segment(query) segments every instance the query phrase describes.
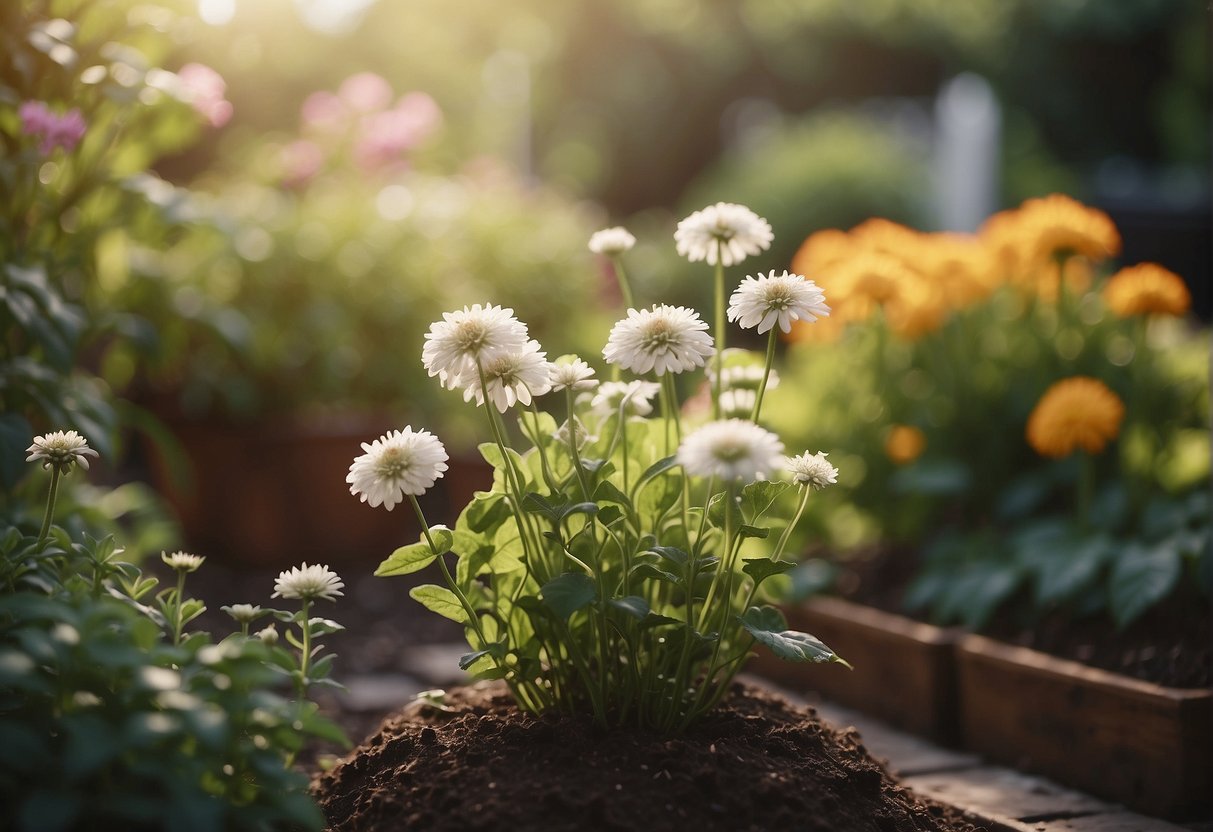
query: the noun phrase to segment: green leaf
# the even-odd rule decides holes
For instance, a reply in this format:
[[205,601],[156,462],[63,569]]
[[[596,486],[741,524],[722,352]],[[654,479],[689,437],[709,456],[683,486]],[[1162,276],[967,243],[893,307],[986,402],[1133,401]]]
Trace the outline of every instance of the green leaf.
[[677,466],[676,455],[672,455],[663,458],[650,465],[641,475],[637,482],[636,489],[643,488],[647,483],[663,473]]
[[653,579],[667,582],[675,584],[681,584],[682,580],[678,575],[661,569],[652,563],[641,563],[634,565],[631,571],[632,578],[647,579]]
[[835,662],[851,666],[815,636],[786,629],[786,623],[781,613],[771,606],[759,607],[750,607],[739,619],[743,627],[759,642],[766,646],[778,657],[788,661],[818,663]]
[[463,512],[463,516],[469,529],[473,532],[485,534],[489,534],[508,519],[512,512],[507,495],[499,492],[476,492],[473,500]]
[[916,494],[941,497],[964,494],[972,485],[972,477],[968,468],[961,463],[949,460],[921,460],[898,470],[888,479],[888,488],[895,493],[904,494]]
[[783,574],[796,568],[796,564],[789,562],[772,560],[766,557],[758,557],[760,558],[743,559],[743,571],[754,579],[756,586],[771,576]]
[[458,623],[469,624],[470,620],[466,611],[455,594],[450,589],[435,585],[421,585],[410,590],[410,596],[431,611]]
[[662,558],[671,562],[681,567],[685,566],[690,557],[688,553],[678,547],[666,546],[654,546],[647,551],[656,554]]
[[778,497],[791,487],[790,483],[783,481],[759,481],[747,485],[741,490],[740,504],[741,510],[748,522],[754,524],[769,511],[770,507]]
[[743,538],[755,538],[764,539],[768,537],[770,533],[770,528],[766,527],[758,527],[746,524],[742,524],[738,529],[738,534]]
[[1103,535],[1079,541],[1073,541],[1067,550],[1055,552],[1053,557],[1037,563],[1037,575],[1036,598],[1039,604],[1050,604],[1071,599],[1086,593],[1096,585],[1101,572],[1114,553],[1114,546],[1110,538]]
[[604,480],[594,489],[593,498],[596,502],[608,502],[631,508],[632,502],[621,490],[608,480]]
[[[727,499],[727,492],[719,492],[711,497],[708,506],[708,520],[716,528],[723,529],[725,524],[725,511]],[[733,497],[732,514],[733,527],[736,528],[744,524],[745,520],[741,510],[739,498]]]
[[650,612],[650,607],[648,603],[644,598],[637,596],[628,596],[621,598],[614,598],[607,601],[608,605],[622,611],[640,621],[643,621]]
[[573,613],[591,603],[596,595],[596,584],[592,578],[581,572],[569,572],[560,575],[546,583],[540,590],[540,598],[559,617],[567,620]]
[[1179,579],[1182,569],[1182,559],[1178,551],[1165,542],[1149,547],[1136,543],[1129,544],[1117,558],[1110,580],[1109,589],[1112,614],[1119,628],[1124,629],[1148,609],[1170,594]]

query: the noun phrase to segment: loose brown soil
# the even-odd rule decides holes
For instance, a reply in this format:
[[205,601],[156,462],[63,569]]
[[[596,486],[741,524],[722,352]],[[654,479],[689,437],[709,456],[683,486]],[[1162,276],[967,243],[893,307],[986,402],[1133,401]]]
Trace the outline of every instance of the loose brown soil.
[[810,830],[899,832],[974,829],[956,810],[920,799],[902,788],[867,754],[857,731],[835,732],[812,712],[756,688],[736,685],[728,701],[680,737],[666,737],[633,730],[600,730],[587,718],[550,714],[538,718],[518,712],[502,685],[480,685],[448,693],[449,713],[416,702],[384,722],[379,731],[330,771],[317,776],[312,786],[333,830],[356,832],[515,830],[644,830],[648,832],[724,830]]
[[[1213,682],[1213,620],[1207,603],[1194,602],[1179,609],[1165,604],[1155,608],[1121,632],[1107,613],[1076,619],[1062,611],[1050,613],[1037,620],[1022,620],[999,612],[981,633],[1001,640],[1160,685],[1185,688],[1209,687]],[[903,597],[917,567],[917,556],[913,551],[880,549],[863,554],[844,563],[838,582],[839,593],[848,599],[895,613],[929,621],[926,611],[906,611]]]

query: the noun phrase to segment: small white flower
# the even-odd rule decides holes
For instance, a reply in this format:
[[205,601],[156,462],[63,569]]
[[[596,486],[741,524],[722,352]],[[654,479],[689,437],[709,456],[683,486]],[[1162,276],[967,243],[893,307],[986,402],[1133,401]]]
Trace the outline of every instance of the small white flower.
[[627,318],[617,322],[613,327],[603,354],[608,363],[617,364],[639,375],[653,371],[659,376],[667,372],[677,373],[702,366],[706,358],[713,354],[713,340],[707,332],[708,326],[693,309],[662,304],[646,310],[629,309]]
[[56,468],[61,473],[67,473],[75,463],[87,471],[89,467],[88,456],[97,457],[99,453],[89,447],[86,439],[75,430],[68,431],[58,431],[44,435],[36,436],[27,450],[27,462],[43,460],[43,469]]
[[549,378],[552,392],[557,392],[567,389],[579,392],[594,389],[598,383],[593,377],[596,372],[586,362],[579,358],[573,356],[571,361],[559,360],[549,366]]
[[626,415],[648,416],[653,410],[651,400],[660,392],[660,385],[642,380],[636,380],[629,382],[606,382],[601,385],[591,401],[590,408],[597,413],[607,415],[618,412],[622,407]]
[[203,563],[206,557],[179,551],[171,554],[162,551],[162,561],[171,568],[178,571],[188,573],[195,572]]
[[497,306],[476,304],[458,311],[443,313],[443,321],[433,323],[425,337],[422,356],[423,363],[430,377],[437,376],[444,387],[454,389],[479,380],[479,367],[498,355],[522,349],[528,341],[527,327],[515,318],[512,309]]
[[729,419],[708,423],[684,439],[677,452],[677,462],[692,476],[715,477],[727,481],[739,480],[749,482],[765,478],[778,468],[783,460],[783,444],[776,435],[744,419]]
[[426,430],[413,430],[409,425],[402,430],[390,431],[371,443],[360,443],[365,453],[355,458],[345,480],[350,484],[350,493],[358,496],[372,507],[382,505],[389,511],[407,495],[419,495],[425,493],[446,470],[448,456],[441,441]]
[[747,418],[752,414],[756,399],[756,393],[754,389],[738,388],[736,389],[727,389],[720,395],[720,407],[722,416],[726,418]]
[[[529,406],[533,396],[543,395],[551,389],[549,369],[550,365],[538,342],[529,340],[521,349],[498,353],[485,360],[482,365],[488,397],[502,414],[517,403]],[[478,406],[484,405],[484,392],[478,378],[465,378],[464,389],[464,401],[475,399]]]
[[235,604],[233,605],[220,607],[223,611],[229,614],[237,623],[244,624],[250,623],[260,616],[262,608],[258,605],[244,604]]
[[758,333],[766,333],[776,325],[785,333],[790,332],[792,323],[797,320],[812,322],[829,315],[830,309],[825,303],[824,295],[814,282],[799,275],[786,272],[777,276],[773,270],[769,274],[746,277],[731,296],[728,311],[728,319],[747,329],[757,328]]
[[294,567],[290,570],[281,572],[275,582],[275,590],[271,597],[276,598],[311,600],[319,599],[332,600],[344,594],[340,591],[345,585],[337,574],[324,565],[308,565],[305,561],[301,567]]
[[769,223],[745,206],[720,202],[694,213],[679,222],[675,235],[677,252],[692,262],[706,260],[709,265],[715,265],[719,254],[720,262],[727,267],[741,262],[747,257],[769,248],[773,236]]
[[623,227],[612,227],[595,232],[590,238],[588,246],[590,251],[596,254],[608,256],[616,256],[632,249],[636,241],[635,237]]
[[[726,391],[736,389],[756,390],[761,385],[763,376],[763,367],[756,365],[736,365],[725,367],[722,376],[722,386]],[[772,368],[768,374],[766,389],[771,390],[777,388],[780,381],[777,371]]]
[[824,452],[813,454],[806,452],[795,457],[787,457],[783,465],[792,475],[793,479],[797,484],[808,485],[817,491],[828,485],[837,483],[838,470],[830,464],[826,458],[828,454]]
[[271,647],[276,645],[279,640],[279,634],[275,624],[271,624],[256,633],[256,636],[266,645]]
[[580,449],[588,443],[597,441],[598,437],[589,434],[588,429],[574,416],[562,423],[553,434],[554,438],[563,445],[568,445],[570,438],[570,421],[573,427],[573,434],[576,438],[577,448]]

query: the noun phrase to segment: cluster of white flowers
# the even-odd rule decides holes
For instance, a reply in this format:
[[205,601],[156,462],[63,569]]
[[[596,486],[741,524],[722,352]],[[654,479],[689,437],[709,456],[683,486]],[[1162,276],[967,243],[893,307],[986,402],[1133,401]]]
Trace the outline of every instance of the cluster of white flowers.
[[[751,364],[741,365],[725,366],[721,375],[722,386],[725,391],[740,389],[755,391],[762,384],[764,370],[762,366]],[[772,367],[767,378],[766,389],[771,390],[777,388],[780,382],[779,374]]]
[[526,350],[530,342],[526,325],[516,319],[512,309],[498,306],[474,304],[459,311],[444,313],[443,320],[433,324],[426,335],[422,355],[423,364],[431,377],[437,376],[445,388],[456,389],[479,385],[481,369],[487,363],[503,356]]
[[374,508],[382,504],[389,511],[407,495],[422,495],[447,469],[448,456],[442,442],[426,430],[413,430],[409,425],[402,430],[391,431],[370,444],[362,443],[363,454],[355,458],[346,477],[351,493]]

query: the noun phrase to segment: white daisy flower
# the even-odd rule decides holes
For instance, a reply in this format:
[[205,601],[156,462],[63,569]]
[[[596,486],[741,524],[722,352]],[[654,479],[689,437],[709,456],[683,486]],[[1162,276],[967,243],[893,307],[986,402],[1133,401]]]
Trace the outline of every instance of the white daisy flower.
[[67,473],[73,464],[77,464],[85,470],[89,468],[88,456],[97,457],[99,453],[89,447],[86,438],[74,430],[58,431],[44,435],[36,436],[27,450],[27,462],[43,460],[43,469],[56,468],[61,473]]
[[177,571],[188,573],[195,572],[203,563],[206,557],[179,551],[171,554],[162,551],[162,561],[171,568]]
[[634,247],[636,240],[634,236],[624,228],[619,226],[600,230],[594,233],[589,240],[588,247],[592,253],[608,256],[615,256],[630,250]]
[[748,256],[756,255],[770,246],[773,236],[769,223],[744,206],[730,203],[719,202],[694,213],[679,222],[675,235],[677,252],[692,262],[707,260],[708,265],[716,265],[719,250],[720,262],[727,267],[741,262]]
[[838,470],[830,464],[826,458],[828,454],[824,452],[814,454],[806,453],[785,459],[784,466],[791,474],[794,481],[798,484],[811,486],[814,490],[821,490],[827,485],[836,483]]
[[595,389],[598,383],[593,377],[596,373],[586,362],[574,356],[569,360],[560,360],[549,365],[549,378],[552,392],[558,392],[567,388],[577,392]]
[[777,436],[747,420],[735,418],[708,423],[684,439],[677,452],[677,461],[689,475],[705,477],[715,477],[727,481],[739,480],[750,483],[765,478],[781,466],[784,446]]
[[445,388],[455,389],[469,383],[468,379],[478,381],[478,367],[500,354],[522,349],[528,341],[527,326],[515,318],[512,309],[497,306],[476,304],[458,311],[443,313],[443,321],[433,323],[425,337],[422,356],[423,363],[430,377],[437,376]]
[[264,644],[271,647],[275,646],[279,640],[279,634],[275,624],[271,624],[256,633],[256,637]]
[[358,496],[372,507],[383,505],[389,512],[408,495],[420,495],[430,488],[447,469],[448,456],[442,443],[437,437],[425,430],[413,430],[410,425],[402,430],[390,431],[371,443],[360,443],[364,453],[355,458],[345,480],[350,484],[350,493]]
[[602,383],[591,401],[590,407],[594,412],[606,415],[619,412],[620,408],[624,408],[625,415],[647,416],[653,412],[652,399],[660,392],[660,384],[639,380],[628,382],[615,381]]
[[224,606],[220,608],[234,619],[237,623],[244,624],[250,623],[260,616],[262,608],[258,605],[244,604],[235,604],[228,606]]
[[748,418],[752,413],[757,398],[755,390],[743,388],[728,389],[721,394],[720,401],[721,414],[725,418]]
[[677,373],[702,366],[706,358],[713,354],[713,340],[707,332],[708,326],[693,309],[662,304],[646,310],[628,309],[628,317],[614,324],[603,353],[607,362],[617,364],[639,375],[653,371],[659,376],[667,372]]
[[324,565],[308,565],[305,561],[301,567],[294,567],[290,570],[281,572],[275,582],[275,590],[271,597],[276,598],[308,600],[322,599],[331,601],[344,594],[340,591],[345,585],[337,574]]
[[[722,377],[722,385],[725,391],[738,389],[755,390],[761,385],[763,376],[763,367],[758,365],[736,365],[724,367]],[[766,390],[771,390],[778,387],[780,380],[777,372],[773,367],[768,374]]]
[[792,323],[797,320],[812,322],[829,315],[830,307],[825,304],[824,294],[813,281],[786,271],[778,277],[773,270],[768,274],[746,277],[731,296],[727,314],[730,322],[737,321],[742,328],[751,329],[757,327],[757,333],[766,333],[776,325],[785,333],[790,332]]
[[[523,345],[521,349],[498,353],[484,361],[482,365],[488,396],[497,409],[503,413],[515,404],[530,405],[533,396],[543,395],[551,389],[550,365],[538,342],[532,340]],[[469,402],[474,398],[478,406],[484,405],[484,395],[479,378],[465,378],[464,389],[464,399]]]

